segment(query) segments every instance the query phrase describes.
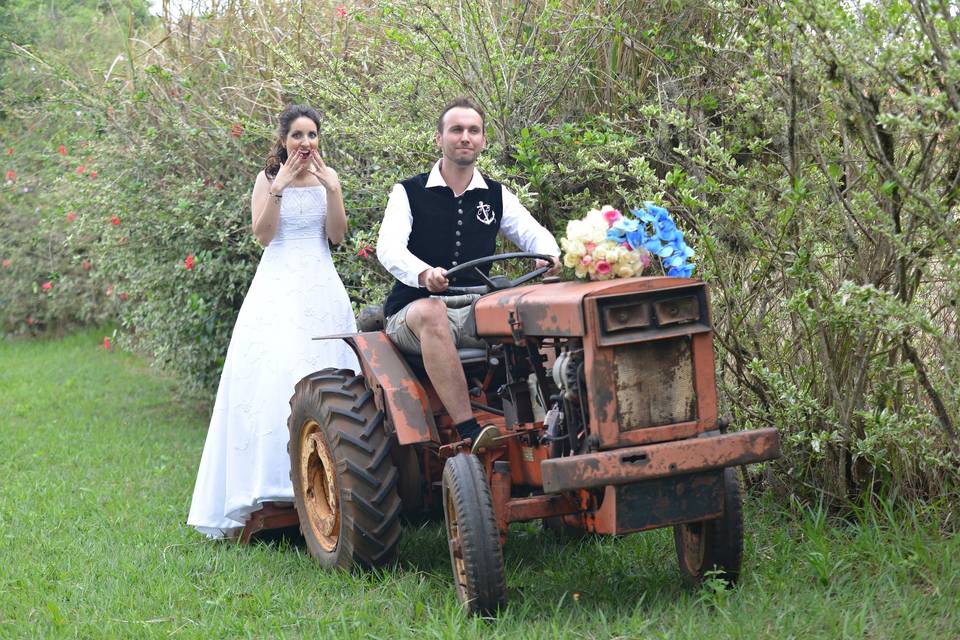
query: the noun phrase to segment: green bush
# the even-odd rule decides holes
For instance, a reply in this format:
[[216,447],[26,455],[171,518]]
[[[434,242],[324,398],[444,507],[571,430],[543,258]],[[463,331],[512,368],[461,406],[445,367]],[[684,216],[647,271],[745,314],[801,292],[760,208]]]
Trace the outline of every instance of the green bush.
[[[276,116],[286,102],[309,102],[322,112],[321,152],[342,178],[352,233],[334,257],[355,306],[382,299],[390,280],[370,254],[390,184],[433,163],[433,119],[443,101],[465,92],[481,101],[490,114],[483,170],[513,187],[535,215],[559,236],[567,220],[600,203],[630,208],[650,199],[670,208],[697,252],[697,274],[711,283],[722,406],[742,427],[778,426],[786,456],[760,474],[788,493],[826,496],[840,503],[881,492],[932,499],[957,489],[958,303],[960,285],[957,204],[960,169],[957,16],[916,1],[886,0],[855,8],[822,0],[799,0],[768,6],[712,0],[706,3],[590,3],[520,2],[509,7],[486,0],[468,4],[359,3],[341,11],[335,4],[231,3],[212,14],[163,21],[122,40],[85,76],[51,51],[17,52],[19,68],[41,61],[42,83],[19,85],[17,123],[40,120],[39,103],[26,95],[56,96],[51,116],[99,175],[79,177],[71,163],[46,149],[34,162],[45,172],[44,194],[4,192],[3,219],[19,224],[15,251],[37,254],[0,274],[15,286],[3,311],[6,331],[22,330],[25,313],[43,319],[44,327],[120,314],[125,340],[177,371],[186,385],[213,388],[233,322],[260,253],[249,231],[249,193],[272,136]],[[40,197],[48,198],[38,219],[22,213]],[[55,278],[53,293],[32,288]],[[72,209],[79,219],[67,226],[62,216]],[[95,265],[91,272],[76,272],[84,259]]]

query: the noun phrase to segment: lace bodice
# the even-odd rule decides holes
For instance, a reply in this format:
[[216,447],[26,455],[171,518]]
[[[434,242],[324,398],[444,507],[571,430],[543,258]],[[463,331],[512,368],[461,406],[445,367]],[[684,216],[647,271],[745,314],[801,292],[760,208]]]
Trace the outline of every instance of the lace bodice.
[[286,243],[292,241],[307,239],[320,239],[322,245],[326,246],[325,218],[327,209],[326,194],[325,188],[321,186],[309,187],[288,187],[284,190],[280,210],[279,228],[269,246]]

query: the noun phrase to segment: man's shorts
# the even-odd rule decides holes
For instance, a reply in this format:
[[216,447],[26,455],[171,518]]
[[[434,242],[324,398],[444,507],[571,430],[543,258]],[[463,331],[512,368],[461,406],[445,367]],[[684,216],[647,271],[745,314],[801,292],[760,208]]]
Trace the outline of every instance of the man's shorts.
[[[480,295],[467,295],[453,296],[433,296],[446,303],[448,321],[455,345],[458,349],[465,348],[486,348],[486,343],[476,337],[476,326],[473,314],[473,303]],[[388,336],[401,352],[416,355],[422,354],[420,341],[416,334],[410,329],[406,322],[406,314],[415,301],[408,304],[386,319],[385,330]]]

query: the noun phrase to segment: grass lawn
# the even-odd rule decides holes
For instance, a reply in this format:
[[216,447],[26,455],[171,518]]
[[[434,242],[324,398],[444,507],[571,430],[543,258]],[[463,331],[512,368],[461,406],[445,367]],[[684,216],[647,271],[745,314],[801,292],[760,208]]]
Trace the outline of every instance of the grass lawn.
[[439,522],[406,529],[397,566],[385,572],[350,575],[322,573],[301,547],[286,543],[245,546],[207,541],[184,525],[208,419],[204,409],[177,398],[170,383],[132,355],[101,349],[99,334],[87,332],[52,341],[0,342],[0,637],[519,638],[533,637],[642,638],[960,638],[960,540],[939,534],[935,517],[907,511],[865,514],[861,524],[832,523],[816,510],[790,512],[754,495],[746,498],[747,539],[743,580],[729,592],[714,581],[697,590],[682,585],[668,529],[614,540],[559,541],[533,523],[514,526],[505,549],[511,606],[493,621],[462,616],[453,593],[444,536]]

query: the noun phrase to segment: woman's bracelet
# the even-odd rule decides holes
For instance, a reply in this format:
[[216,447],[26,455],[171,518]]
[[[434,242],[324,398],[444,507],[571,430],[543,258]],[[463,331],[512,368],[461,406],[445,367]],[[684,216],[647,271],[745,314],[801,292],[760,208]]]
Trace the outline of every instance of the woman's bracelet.
[[275,194],[272,192],[268,192],[270,196],[271,196],[279,200],[280,199],[282,199],[282,194]]

